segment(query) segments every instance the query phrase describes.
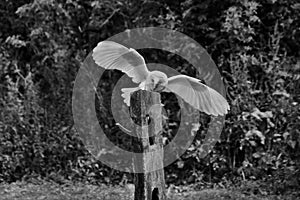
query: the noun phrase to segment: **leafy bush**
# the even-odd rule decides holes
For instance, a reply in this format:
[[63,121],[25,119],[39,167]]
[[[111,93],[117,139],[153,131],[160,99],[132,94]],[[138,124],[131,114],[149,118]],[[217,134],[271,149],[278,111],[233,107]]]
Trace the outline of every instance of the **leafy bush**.
[[[0,3],[1,28],[0,39],[0,134],[0,181],[13,181],[32,176],[53,177],[59,173],[64,178],[115,183],[121,180],[123,174],[109,169],[92,158],[85,150],[73,127],[71,104],[72,89],[77,71],[85,57],[99,41],[129,28],[149,26],[158,26],[180,31],[192,37],[207,49],[216,63],[224,79],[231,110],[226,119],[226,124],[220,140],[212,152],[206,158],[201,158],[199,148],[207,130],[208,116],[204,115],[200,122],[201,126],[194,143],[179,160],[165,169],[168,181],[176,184],[200,182],[211,185],[239,181],[260,180],[270,185],[273,191],[281,191],[280,187],[295,190],[299,187],[299,155],[300,77],[299,4],[296,0],[288,1],[279,0],[245,1],[228,0],[222,1],[212,0],[150,1],[96,1],[62,0],[58,1],[26,0]],[[193,76],[194,72],[185,61],[173,55],[158,51],[148,52],[143,52],[150,61],[162,60],[180,72]],[[101,121],[101,125],[106,126],[112,141],[122,143],[126,138],[119,140],[120,130],[115,127],[110,113],[101,103],[97,113]],[[171,96],[165,100],[170,114],[170,125],[166,126],[164,135],[170,142],[177,127],[178,103]],[[118,80],[120,74],[109,72],[103,78],[105,85],[97,90],[103,94],[103,100],[109,102],[111,91],[111,84]]]

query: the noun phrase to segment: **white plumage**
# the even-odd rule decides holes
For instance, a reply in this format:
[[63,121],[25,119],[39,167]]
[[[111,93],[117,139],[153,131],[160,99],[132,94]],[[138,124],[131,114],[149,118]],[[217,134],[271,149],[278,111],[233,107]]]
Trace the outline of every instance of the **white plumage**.
[[166,74],[160,71],[148,71],[144,58],[135,50],[131,48],[128,48],[122,45],[112,41],[103,41],[98,44],[96,48],[94,48],[92,56],[96,63],[100,66],[106,69],[116,69],[125,73],[132,78],[132,82],[139,83],[139,86],[135,88],[124,88],[122,89],[124,101],[130,107],[130,94],[135,91],[140,89],[159,92],[172,92],[178,95],[185,101],[195,108],[210,115],[214,115],[214,116],[227,114],[229,109],[229,105],[223,96],[213,89],[201,83],[199,79],[184,75],[179,75],[168,78]]

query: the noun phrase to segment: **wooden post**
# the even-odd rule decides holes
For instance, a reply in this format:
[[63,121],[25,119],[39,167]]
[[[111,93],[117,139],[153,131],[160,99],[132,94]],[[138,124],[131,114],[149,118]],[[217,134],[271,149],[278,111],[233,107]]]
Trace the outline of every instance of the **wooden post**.
[[[134,166],[134,183],[135,187],[134,200],[166,200],[165,181],[163,167],[163,151],[162,134],[162,121],[160,95],[159,93],[140,90],[131,94],[130,105],[130,114],[132,119],[138,126],[135,128],[134,133],[135,137],[133,137],[132,142],[133,148],[136,155],[133,159]],[[158,169],[160,170],[153,170]]]

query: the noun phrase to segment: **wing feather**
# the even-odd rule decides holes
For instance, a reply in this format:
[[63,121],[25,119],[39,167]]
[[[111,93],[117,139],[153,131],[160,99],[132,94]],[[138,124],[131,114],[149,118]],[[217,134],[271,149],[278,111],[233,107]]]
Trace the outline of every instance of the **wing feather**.
[[125,73],[132,78],[133,82],[138,83],[145,81],[149,73],[149,72],[146,66],[144,58],[135,50],[131,48],[130,49],[122,45],[112,41],[102,41],[94,48],[92,56],[95,62],[100,66],[106,69],[116,69],[121,71]]
[[184,75],[179,75],[168,78],[168,84],[165,91],[168,92],[173,92],[182,98],[188,103],[195,108],[199,110],[208,114],[214,115],[214,116],[227,114],[229,109],[229,105],[225,98],[215,90],[201,83],[200,80]]

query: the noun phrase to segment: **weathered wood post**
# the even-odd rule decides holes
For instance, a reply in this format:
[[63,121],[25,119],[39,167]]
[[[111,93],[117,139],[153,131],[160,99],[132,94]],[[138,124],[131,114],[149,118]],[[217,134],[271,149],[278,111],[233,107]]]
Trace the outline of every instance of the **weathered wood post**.
[[162,134],[162,118],[161,111],[162,109],[160,99],[160,94],[155,92],[151,92],[143,90],[139,90],[131,94],[130,105],[130,113],[131,117],[137,126],[134,131],[134,136],[132,140],[133,148],[136,156],[133,158],[134,168],[134,183],[135,187],[134,200],[166,200],[165,181],[163,167],[163,151]]

